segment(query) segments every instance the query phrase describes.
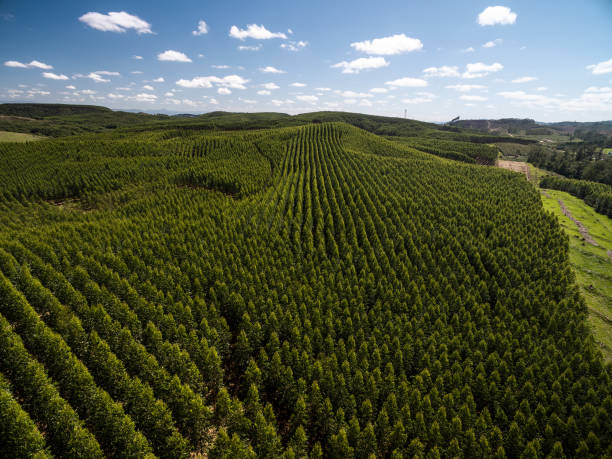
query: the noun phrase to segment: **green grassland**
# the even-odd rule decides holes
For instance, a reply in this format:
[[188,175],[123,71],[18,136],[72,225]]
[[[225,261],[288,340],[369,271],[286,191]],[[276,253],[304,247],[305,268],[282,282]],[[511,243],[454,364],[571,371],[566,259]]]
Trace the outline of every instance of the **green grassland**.
[[32,141],[41,140],[45,137],[30,134],[4,131],[0,131],[0,142],[25,142]]
[[[589,319],[589,324],[593,329],[596,340],[600,343],[602,350],[608,361],[612,361],[612,259],[608,256],[607,251],[612,249],[612,219],[597,213],[580,199],[562,191],[552,190],[546,190],[550,198],[542,194],[541,198],[545,209],[554,213],[557,217],[562,227],[569,237],[569,253],[570,263],[576,275],[576,281],[580,288],[590,310]],[[591,236],[600,245],[596,247],[584,241],[575,223],[562,213],[558,200],[562,200],[573,216],[587,227]]]

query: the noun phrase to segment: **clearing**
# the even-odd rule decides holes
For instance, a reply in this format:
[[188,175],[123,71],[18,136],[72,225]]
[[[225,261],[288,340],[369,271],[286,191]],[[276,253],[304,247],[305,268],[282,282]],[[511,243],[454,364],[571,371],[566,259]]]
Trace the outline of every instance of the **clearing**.
[[0,131],[0,142],[24,142],[40,140],[47,138],[43,136],[39,136],[31,134],[4,131]]
[[498,167],[506,169],[525,174],[528,181],[531,181],[530,176],[530,170],[529,165],[525,162],[516,161],[498,160],[497,165]]

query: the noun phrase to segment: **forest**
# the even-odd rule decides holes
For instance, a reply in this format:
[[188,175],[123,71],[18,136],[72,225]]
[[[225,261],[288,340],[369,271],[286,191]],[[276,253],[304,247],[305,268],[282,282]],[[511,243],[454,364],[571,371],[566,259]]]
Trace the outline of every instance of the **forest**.
[[178,118],[123,125],[33,142],[0,144],[0,457],[329,458],[550,458],[612,456],[612,365],[605,364],[586,323],[587,309],[568,263],[568,240],[555,217],[543,209],[538,190],[515,172],[483,166],[497,154],[488,144],[492,135],[428,124],[324,113],[302,116],[220,114],[196,119]]

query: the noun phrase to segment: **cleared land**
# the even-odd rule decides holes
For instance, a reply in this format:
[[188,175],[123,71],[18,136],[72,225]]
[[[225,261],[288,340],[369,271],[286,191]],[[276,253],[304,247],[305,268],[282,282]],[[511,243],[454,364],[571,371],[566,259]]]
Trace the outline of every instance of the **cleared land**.
[[506,169],[525,174],[526,178],[530,181],[530,169],[527,163],[523,162],[516,161],[498,160],[497,165],[498,167]]
[[0,142],[25,142],[39,140],[46,138],[42,136],[37,136],[32,134],[12,132],[4,131],[0,131]]

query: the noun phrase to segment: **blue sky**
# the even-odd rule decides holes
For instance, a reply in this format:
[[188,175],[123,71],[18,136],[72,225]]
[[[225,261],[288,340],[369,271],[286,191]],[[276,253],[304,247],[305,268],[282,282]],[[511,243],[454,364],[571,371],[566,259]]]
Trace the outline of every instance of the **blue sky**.
[[381,1],[377,2],[343,1],[274,2],[264,1],[87,2],[0,1],[0,100],[97,104],[115,108],[200,113],[214,110],[304,112],[323,110],[339,110],[397,116],[433,121],[445,121],[458,115],[464,118],[528,117],[543,121],[612,119],[612,0],[564,1]]

